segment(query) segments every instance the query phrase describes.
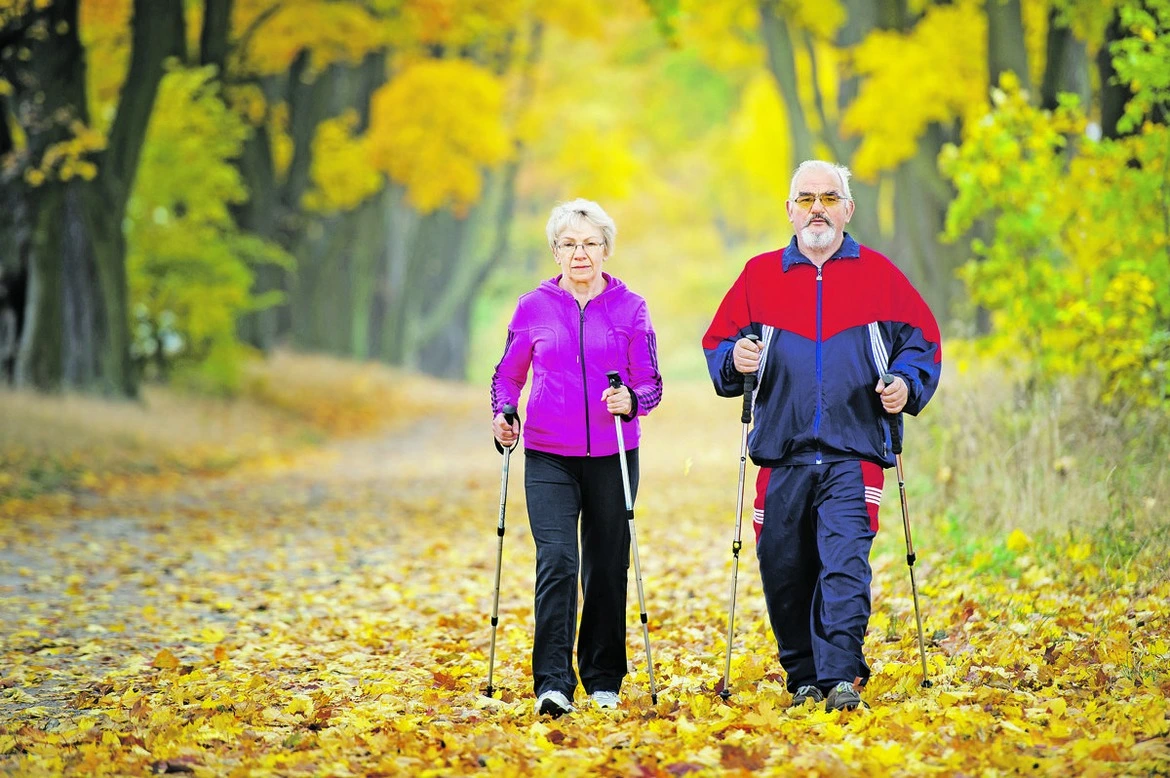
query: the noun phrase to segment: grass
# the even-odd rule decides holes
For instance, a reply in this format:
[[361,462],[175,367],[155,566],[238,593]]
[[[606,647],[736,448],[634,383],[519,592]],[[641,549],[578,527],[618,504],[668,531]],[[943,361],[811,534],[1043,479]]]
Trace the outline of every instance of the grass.
[[1111,567],[1123,567],[1142,555],[1154,558],[1156,569],[1170,569],[1165,552],[1170,546],[1166,512],[1170,502],[1170,419],[1163,410],[1101,410],[1077,386],[1070,383],[1032,394],[985,368],[945,376],[938,394],[921,419],[907,419],[906,463],[908,491],[915,495],[917,509],[929,518],[935,532],[961,553],[992,569],[1015,556],[1003,547],[1015,529],[1057,552],[1072,543],[1091,542],[1094,555]]
[[384,430],[420,417],[453,395],[451,385],[369,363],[356,363],[324,357],[281,352],[249,366],[241,394],[230,399],[199,396],[163,386],[145,385],[138,401],[117,401],[71,394],[50,396],[0,390],[0,505],[57,494],[108,490],[131,480],[172,479],[187,474],[225,472],[244,463],[284,457],[330,439]]

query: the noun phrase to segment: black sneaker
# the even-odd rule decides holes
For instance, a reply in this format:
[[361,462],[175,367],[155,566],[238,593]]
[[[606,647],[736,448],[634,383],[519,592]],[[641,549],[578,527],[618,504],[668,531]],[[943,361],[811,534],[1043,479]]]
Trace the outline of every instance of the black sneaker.
[[803,706],[806,701],[811,700],[816,704],[824,700],[824,696],[818,687],[812,684],[800,686],[793,695],[792,704],[793,707]]
[[853,710],[863,705],[862,701],[858,692],[851,683],[842,680],[829,693],[825,701],[825,708],[827,712],[845,710]]

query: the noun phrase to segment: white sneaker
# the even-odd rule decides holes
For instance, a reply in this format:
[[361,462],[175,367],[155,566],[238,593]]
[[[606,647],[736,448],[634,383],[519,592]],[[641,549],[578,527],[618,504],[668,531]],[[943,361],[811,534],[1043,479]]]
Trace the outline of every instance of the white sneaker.
[[602,690],[593,692],[591,696],[594,703],[599,709],[614,709],[618,708],[620,700],[618,693],[613,691],[606,691]]
[[550,715],[554,718],[573,712],[573,708],[570,702],[563,693],[553,690],[542,693],[537,699],[535,705],[536,713],[540,715]]

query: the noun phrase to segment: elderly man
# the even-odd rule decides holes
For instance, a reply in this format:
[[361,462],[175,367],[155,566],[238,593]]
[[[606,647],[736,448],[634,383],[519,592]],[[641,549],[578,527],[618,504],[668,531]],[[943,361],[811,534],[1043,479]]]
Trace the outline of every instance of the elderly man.
[[[767,607],[794,705],[824,701],[827,710],[853,709],[863,704],[859,693],[870,675],[862,650],[870,612],[871,553],[886,467],[893,467],[889,416],[904,411],[916,415],[934,394],[941,372],[940,334],[935,318],[917,291],[889,259],[862,245],[844,231],[854,211],[847,168],[817,159],[801,163],[792,178],[786,212],[796,234],[787,247],[750,258],[720,305],[702,343],[716,392],[722,396],[743,396],[743,374],[757,373],[754,427],[749,438],[750,457],[759,466],[754,523],[757,552]],[[881,378],[889,373],[895,377],[888,386]]]

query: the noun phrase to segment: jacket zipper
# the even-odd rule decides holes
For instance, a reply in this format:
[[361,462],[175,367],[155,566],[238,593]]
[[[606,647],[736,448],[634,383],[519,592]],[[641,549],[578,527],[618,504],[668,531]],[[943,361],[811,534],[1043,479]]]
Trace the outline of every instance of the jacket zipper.
[[823,293],[823,280],[822,267],[817,267],[816,286],[816,345],[815,352],[817,388],[816,407],[814,419],[814,439],[816,443],[816,455],[815,464],[822,465],[822,454],[819,443],[819,429],[822,413],[823,377],[822,350],[822,315]]
[[584,344],[585,308],[588,304],[586,302],[585,306],[581,306],[579,310],[580,314],[579,323],[579,344],[580,354],[579,359],[582,374],[583,384],[585,419],[586,445],[586,456],[591,456],[591,442],[590,433],[588,389],[587,386],[587,373],[585,359],[585,349]]

